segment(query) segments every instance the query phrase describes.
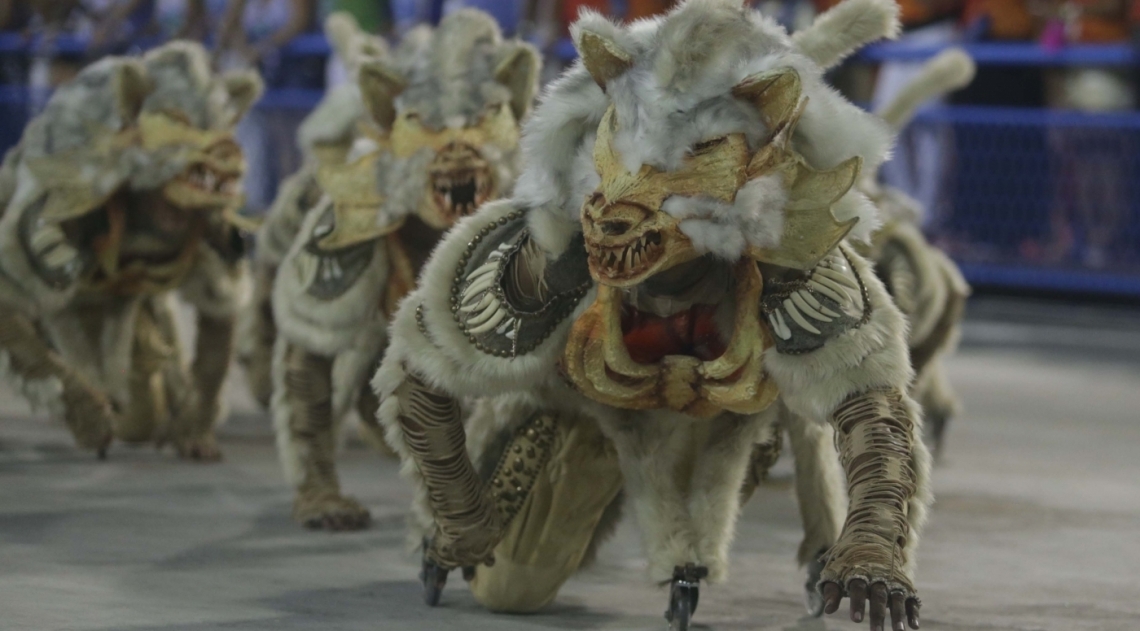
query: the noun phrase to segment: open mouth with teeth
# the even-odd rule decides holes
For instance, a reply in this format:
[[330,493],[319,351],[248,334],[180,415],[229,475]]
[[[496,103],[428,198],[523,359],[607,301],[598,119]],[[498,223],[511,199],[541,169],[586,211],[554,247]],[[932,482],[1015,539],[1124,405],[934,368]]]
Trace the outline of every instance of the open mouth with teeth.
[[494,188],[488,168],[467,168],[444,171],[432,171],[431,176],[431,195],[434,208],[440,217],[450,224],[462,217],[470,215],[483,203],[493,198]]
[[224,174],[204,164],[196,164],[182,178],[184,182],[198,190],[210,193],[231,195],[238,192],[238,178],[236,174]]
[[664,257],[666,250],[663,244],[662,233],[656,230],[650,230],[620,245],[608,245],[596,244],[592,247],[588,244],[589,264],[591,269],[599,278],[617,282],[635,280],[646,276],[655,269]]
[[224,169],[205,163],[194,163],[178,177],[168,183],[164,189],[166,198],[176,206],[189,209],[209,209],[225,207],[232,203],[240,194],[240,170]]
[[[751,415],[769,406],[778,392],[763,370],[762,353],[772,342],[761,324],[759,310],[762,279],[754,261],[743,259],[721,274],[709,275],[699,268],[703,259],[665,272],[670,278],[652,277],[638,284],[635,290],[599,282],[595,302],[575,321],[561,361],[564,374],[581,393],[596,401],[624,409],[669,409],[700,418],[708,418],[726,411]],[[717,325],[720,308],[732,308],[732,332],[726,341]],[[689,286],[687,295],[652,295],[654,282],[660,280],[664,286]],[[686,281],[682,275],[694,271]]]
[[621,287],[631,287],[652,276],[698,257],[690,241],[679,229],[677,221],[666,213],[653,211],[640,204],[624,202],[608,204],[600,193],[595,193],[587,203],[582,216],[583,233],[591,275],[600,283]]
[[490,164],[480,151],[468,142],[450,142],[439,150],[428,167],[428,182],[427,199],[421,211],[421,218],[435,229],[446,229],[463,217],[473,214],[479,206],[497,196],[497,188]]

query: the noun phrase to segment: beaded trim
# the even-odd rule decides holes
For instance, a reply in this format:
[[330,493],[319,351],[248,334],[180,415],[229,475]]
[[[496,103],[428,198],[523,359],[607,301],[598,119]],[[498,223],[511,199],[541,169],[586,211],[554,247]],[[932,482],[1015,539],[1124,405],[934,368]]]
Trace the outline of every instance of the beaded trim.
[[[526,228],[521,228],[511,244],[500,245],[499,263],[492,282],[484,292],[490,294],[498,307],[505,311],[504,322],[489,330],[476,331],[468,322],[470,316],[461,310],[462,292],[471,281],[469,277],[474,268],[488,261],[474,260],[476,252],[488,237],[524,217],[526,211],[519,209],[483,227],[467,245],[456,267],[451,289],[450,308],[454,320],[468,340],[479,351],[496,357],[511,358],[526,354],[534,350],[552,334],[560,322],[572,313],[577,304],[588,291],[591,283],[586,281],[573,288],[553,295],[536,310],[521,310],[513,304],[503,288],[503,279],[510,265],[530,237]],[[547,325],[537,332],[532,329],[538,319]],[[416,315],[421,329],[426,334],[421,311]]]
[[553,453],[556,419],[551,415],[539,413],[535,415],[521,427],[515,431],[515,435],[503,453],[488,484],[491,494],[504,527],[518,514],[541,472]]

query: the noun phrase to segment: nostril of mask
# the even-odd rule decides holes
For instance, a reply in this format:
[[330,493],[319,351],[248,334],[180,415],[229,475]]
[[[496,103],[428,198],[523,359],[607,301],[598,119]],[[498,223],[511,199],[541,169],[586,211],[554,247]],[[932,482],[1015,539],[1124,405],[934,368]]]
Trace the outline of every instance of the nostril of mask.
[[610,221],[602,224],[601,227],[603,233],[609,236],[616,236],[624,234],[631,228],[631,224],[629,222],[619,221]]

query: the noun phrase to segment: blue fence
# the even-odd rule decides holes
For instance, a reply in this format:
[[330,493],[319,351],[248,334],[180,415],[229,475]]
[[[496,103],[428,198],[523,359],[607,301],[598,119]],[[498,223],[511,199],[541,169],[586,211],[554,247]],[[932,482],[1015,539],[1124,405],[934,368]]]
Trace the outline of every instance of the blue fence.
[[[974,285],[1140,297],[1140,112],[1096,115],[1065,111],[1007,107],[945,106],[922,111],[906,134],[938,137],[941,167],[927,227],[930,237],[957,260]],[[1052,52],[1032,44],[970,44],[965,47],[978,63],[1015,66],[1088,65],[1126,67],[1136,62],[1129,46],[1075,46]],[[26,120],[31,95],[23,85],[1,85],[0,90],[0,150],[16,143]],[[291,112],[295,121],[321,98],[320,89],[270,89],[258,106],[264,113]],[[869,47],[860,55],[864,61],[921,60],[936,54],[938,49],[891,43]],[[287,57],[327,56],[328,44],[319,36],[302,36],[286,47]],[[0,56],[26,53],[37,45],[11,34],[0,34]],[[84,51],[83,42],[63,38],[56,42],[56,49],[78,55]],[[555,58],[573,59],[573,47],[561,41],[549,51]]]

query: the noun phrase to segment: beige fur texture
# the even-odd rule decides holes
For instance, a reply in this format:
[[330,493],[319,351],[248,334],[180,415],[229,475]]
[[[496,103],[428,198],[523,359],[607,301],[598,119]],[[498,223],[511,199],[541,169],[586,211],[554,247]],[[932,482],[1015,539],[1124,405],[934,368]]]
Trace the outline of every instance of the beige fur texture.
[[[451,310],[451,283],[469,242],[481,230],[516,210],[523,210],[533,238],[550,259],[560,254],[580,227],[581,202],[599,181],[589,159],[596,123],[611,104],[620,123],[614,139],[628,170],[636,172],[643,164],[669,171],[682,161],[694,143],[730,133],[743,133],[755,149],[768,134],[754,109],[730,96],[732,87],[753,74],[785,66],[797,69],[809,100],[795,140],[796,147],[813,167],[828,168],[854,155],[863,156],[866,168],[875,169],[886,155],[890,133],[881,122],[852,106],[823,84],[819,65],[795,48],[783,29],[728,0],[689,0],[664,17],[623,27],[588,12],[571,29],[578,42],[588,33],[629,59],[628,68],[598,86],[597,77],[578,64],[547,90],[521,142],[527,165],[511,200],[486,205],[459,224],[443,239],[424,269],[418,289],[405,300],[392,321],[390,349],[371,384],[382,401],[378,417],[403,462],[402,472],[417,488],[417,522],[429,529],[432,522],[421,473],[405,444],[394,394],[409,372],[456,399],[493,395],[527,396],[555,414],[581,414],[595,419],[618,452],[628,504],[641,530],[652,582],[669,582],[675,567],[691,563],[707,566],[712,581],[725,579],[742,483],[753,443],[780,412],[777,406],[750,417],[724,413],[706,421],[663,410],[636,411],[601,405],[569,389],[556,368],[572,322],[594,298],[593,292],[531,353],[509,359],[477,351],[457,324]],[[826,341],[821,349],[800,355],[780,355],[773,347],[764,358],[764,366],[780,386],[782,402],[797,420],[795,450],[803,461],[830,464],[800,475],[801,495],[821,500],[822,509],[805,511],[805,549],[824,545],[838,537],[842,488],[826,428],[821,425],[842,401],[867,389],[886,385],[904,390],[911,379],[903,319],[864,261],[853,255],[859,276],[867,280],[870,320]],[[861,218],[855,237],[867,238],[878,225],[875,207],[860,193],[853,192],[837,205],[836,216]],[[909,512],[915,528],[920,524],[928,498],[925,481]],[[492,421],[486,417],[471,417],[466,431],[483,436],[497,429],[478,426]],[[734,258],[740,253],[710,250],[710,256]],[[915,455],[924,469],[924,452]]]
[[[57,370],[63,400],[101,407],[107,399],[126,411],[115,427],[125,438],[165,440],[174,435],[196,444],[192,457],[216,457],[216,445],[203,452],[203,444],[212,443],[213,426],[223,409],[213,382],[220,384],[226,369],[211,370],[204,390],[201,376],[183,364],[168,312],[169,291],[107,292],[87,285],[84,271],[51,280],[42,271],[53,253],[73,251],[82,265],[91,265],[93,244],[71,238],[35,252],[25,245],[20,228],[50,195],[62,190],[64,200],[75,200],[65,193],[75,186],[88,192],[84,206],[67,208],[74,212],[101,212],[112,193],[126,199],[156,191],[185,172],[191,152],[170,144],[156,150],[127,135],[110,142],[110,136],[133,126],[139,113],[175,112],[196,130],[224,131],[232,127],[260,95],[261,82],[255,75],[239,73],[216,76],[210,71],[207,52],[199,45],[178,41],[158,48],[139,59],[111,57],[93,64],[55,92],[44,112],[29,124],[12,161],[4,166],[6,177],[14,175],[14,189],[5,191],[5,207],[0,224],[0,304],[34,321],[46,348],[63,359]],[[223,337],[249,291],[244,263],[231,252],[231,228],[212,216],[203,229],[207,235],[184,252],[190,261],[174,287]],[[15,376],[32,399],[43,399],[56,390],[52,383],[32,384]],[[124,242],[153,245],[162,240],[128,230]],[[139,314],[145,305],[149,319],[146,330],[138,328]],[[139,414],[144,406],[167,401],[167,408]],[[56,166],[59,172],[74,175],[65,181],[53,181],[56,171],[43,165]],[[155,256],[180,257],[179,250],[148,251]],[[228,354],[229,339],[219,339],[215,353]],[[39,218],[35,230],[50,229],[55,221]],[[145,394],[138,388],[152,376],[158,379]],[[198,349],[211,348],[213,340],[199,341]],[[66,390],[79,388],[78,383],[91,385],[83,392]],[[215,355],[206,364],[219,363]]]

